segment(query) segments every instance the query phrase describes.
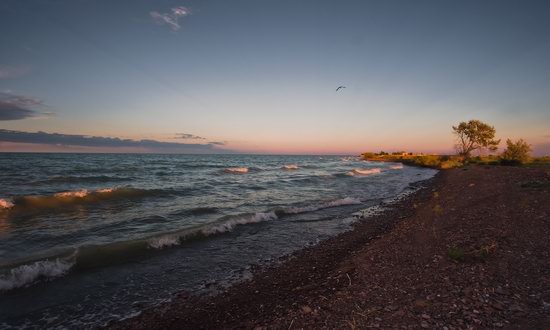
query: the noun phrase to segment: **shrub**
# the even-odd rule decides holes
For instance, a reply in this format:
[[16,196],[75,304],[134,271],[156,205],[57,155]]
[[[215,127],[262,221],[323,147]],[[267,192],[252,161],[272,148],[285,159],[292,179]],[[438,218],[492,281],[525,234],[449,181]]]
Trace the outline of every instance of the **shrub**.
[[520,139],[515,142],[509,139],[506,140],[507,147],[504,151],[501,156],[501,161],[503,164],[514,165],[519,165],[527,163],[530,159],[531,147],[527,142],[522,139]]

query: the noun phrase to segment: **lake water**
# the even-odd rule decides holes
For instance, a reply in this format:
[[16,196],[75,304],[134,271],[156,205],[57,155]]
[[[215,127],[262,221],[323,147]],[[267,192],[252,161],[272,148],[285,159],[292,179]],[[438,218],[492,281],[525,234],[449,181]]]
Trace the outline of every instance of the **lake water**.
[[207,293],[249,275],[250,265],[273,262],[277,258],[347,230],[356,219],[354,213],[374,206],[407,192],[413,183],[432,177],[437,171],[388,163],[371,163],[355,157],[327,156],[191,155],[46,154],[5,154],[0,154],[0,328],[28,326],[85,328],[99,326],[110,320],[137,314],[142,307],[169,300],[176,292],[185,291],[191,294]]

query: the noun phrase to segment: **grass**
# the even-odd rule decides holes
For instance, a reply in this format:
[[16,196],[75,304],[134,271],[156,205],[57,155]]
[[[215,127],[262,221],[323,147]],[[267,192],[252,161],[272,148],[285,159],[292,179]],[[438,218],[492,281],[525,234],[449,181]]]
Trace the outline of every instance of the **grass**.
[[451,246],[448,251],[448,255],[452,260],[457,261],[463,261],[465,256],[464,252],[461,248],[456,246]]
[[466,160],[464,157],[456,155],[434,155],[386,154],[362,153],[363,160],[389,162],[400,162],[406,165],[440,169],[444,169],[459,168],[465,165],[510,165],[530,167],[550,167],[550,156],[538,157],[531,158],[529,162],[524,164],[511,164],[502,160],[500,156],[496,155],[478,156],[470,158]]

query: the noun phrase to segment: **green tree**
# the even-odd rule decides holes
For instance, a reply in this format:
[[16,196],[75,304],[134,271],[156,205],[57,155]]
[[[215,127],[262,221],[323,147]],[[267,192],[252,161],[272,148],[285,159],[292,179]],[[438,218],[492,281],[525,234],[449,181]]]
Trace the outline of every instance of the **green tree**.
[[456,149],[459,155],[469,158],[473,151],[478,150],[487,149],[494,152],[501,140],[494,140],[496,131],[493,126],[491,126],[478,120],[471,120],[467,122],[462,122],[457,126],[453,126],[453,132],[457,137]]
[[531,147],[527,142],[522,139],[520,139],[515,142],[509,139],[506,140],[507,147],[504,151],[501,156],[503,163],[508,164],[522,164],[527,163],[530,159]]

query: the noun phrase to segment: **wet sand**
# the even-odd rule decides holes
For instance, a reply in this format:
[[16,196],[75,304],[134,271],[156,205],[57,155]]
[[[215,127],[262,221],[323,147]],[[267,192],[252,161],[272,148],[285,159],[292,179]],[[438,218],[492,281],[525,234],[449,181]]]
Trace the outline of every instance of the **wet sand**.
[[115,328],[132,329],[193,329],[234,328],[267,329],[369,328],[418,329],[424,328],[455,329],[479,328],[550,329],[550,169],[491,166],[471,166],[466,168],[441,171],[435,178],[423,183],[425,188],[398,203],[382,214],[361,221],[352,230],[295,253],[283,262],[270,268],[258,269],[251,280],[233,286],[221,294],[210,297],[191,297],[184,293],[170,303],[143,312],[140,316],[110,326]]

